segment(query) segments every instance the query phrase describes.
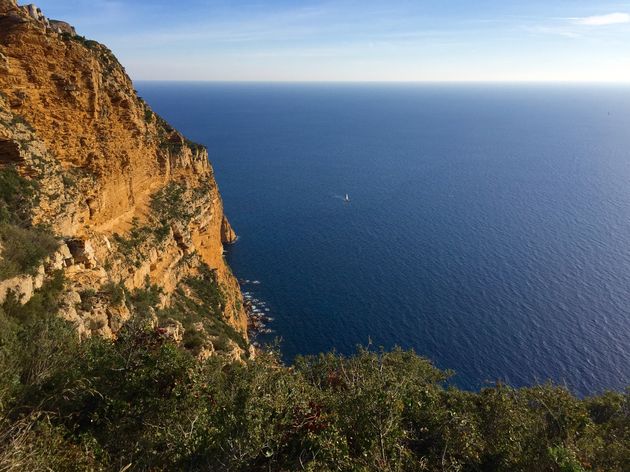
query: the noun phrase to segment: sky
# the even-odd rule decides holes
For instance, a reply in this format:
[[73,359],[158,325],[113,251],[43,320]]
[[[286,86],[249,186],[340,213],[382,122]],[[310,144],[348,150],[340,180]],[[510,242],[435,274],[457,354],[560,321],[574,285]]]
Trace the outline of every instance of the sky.
[[80,34],[103,43],[111,48],[134,80],[302,81],[506,81],[529,81],[630,82],[630,2],[570,0],[338,0],[334,1],[284,0],[35,0],[46,16],[71,22]]

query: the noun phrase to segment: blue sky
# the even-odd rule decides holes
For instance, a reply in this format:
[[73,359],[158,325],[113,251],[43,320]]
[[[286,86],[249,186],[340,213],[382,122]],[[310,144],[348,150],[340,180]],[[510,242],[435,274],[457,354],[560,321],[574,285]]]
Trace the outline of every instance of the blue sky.
[[249,1],[229,0],[40,0],[38,4],[47,16],[71,22],[81,34],[104,43],[114,51],[134,79],[148,80],[358,81],[587,81],[630,82],[630,2],[547,0],[529,0],[518,2],[507,0],[348,0],[326,1],[254,0]]

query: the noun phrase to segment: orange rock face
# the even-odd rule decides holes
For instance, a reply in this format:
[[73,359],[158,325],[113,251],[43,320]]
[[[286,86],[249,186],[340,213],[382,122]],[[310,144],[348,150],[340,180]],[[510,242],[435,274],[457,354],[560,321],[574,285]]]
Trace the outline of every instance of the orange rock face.
[[[66,275],[79,288],[95,286],[105,279],[123,283],[131,289],[144,285],[147,276],[154,283],[162,286],[166,295],[165,303],[181,279],[194,273],[201,260],[215,270],[226,298],[225,315],[232,325],[246,336],[246,320],[238,284],[223,259],[223,243],[233,243],[237,238],[224,215],[222,203],[205,148],[190,142],[152,111],[137,94],[123,67],[105,46],[72,34],[71,29],[63,28],[16,5],[13,0],[0,0],[0,166],[15,165],[21,173],[38,180],[41,187],[40,205],[35,215],[35,221],[49,224],[60,237],[84,242],[85,253],[74,258],[76,263]],[[132,262],[117,243],[127,237],[132,229],[155,226],[158,219],[152,206],[154,196],[175,184],[182,190],[177,195],[180,203],[192,213],[181,221],[169,220],[160,237],[147,237],[136,246]]]

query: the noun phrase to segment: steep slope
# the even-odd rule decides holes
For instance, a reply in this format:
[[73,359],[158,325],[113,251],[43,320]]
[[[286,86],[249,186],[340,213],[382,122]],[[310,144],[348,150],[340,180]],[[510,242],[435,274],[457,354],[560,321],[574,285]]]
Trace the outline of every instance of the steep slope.
[[[189,141],[151,110],[137,94],[124,69],[105,46],[76,35],[68,24],[47,19],[35,6],[19,7],[14,0],[0,0],[0,170],[14,168],[23,176],[37,183],[37,201],[30,210],[29,225],[47,225],[60,240],[60,248],[30,273],[0,280],[0,303],[12,292],[18,294],[23,304],[55,269],[64,269],[68,290],[63,316],[75,322],[80,332],[113,336],[130,315],[129,307],[109,304],[103,287],[119,285],[129,292],[155,284],[161,288],[160,307],[169,307],[178,296],[191,295],[185,281],[191,278],[208,277],[218,284],[220,295],[220,310],[225,321],[245,338],[247,320],[239,287],[223,257],[223,244],[234,242],[235,236],[223,212],[222,202],[205,147]],[[169,320],[175,331],[181,330],[178,320]]]

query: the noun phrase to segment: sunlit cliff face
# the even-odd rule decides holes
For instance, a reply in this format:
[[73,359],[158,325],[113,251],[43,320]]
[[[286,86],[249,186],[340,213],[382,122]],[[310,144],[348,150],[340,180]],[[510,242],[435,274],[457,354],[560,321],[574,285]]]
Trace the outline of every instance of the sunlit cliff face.
[[[35,6],[17,7],[13,0],[0,0],[0,167],[15,166],[20,173],[38,182],[38,203],[33,210],[33,223],[49,225],[62,243],[54,264],[42,264],[46,277],[53,269],[64,269],[68,282],[68,296],[64,314],[78,325],[80,332],[113,336],[129,315],[129,311],[94,304],[90,309],[78,308],[77,294],[88,289],[97,292],[107,283],[119,283],[132,290],[150,283],[162,287],[161,305],[166,307],[183,280],[198,273],[200,265],[206,264],[215,274],[224,296],[223,315],[242,335],[246,336],[246,319],[239,287],[222,257],[224,243],[233,242],[236,237],[223,213],[222,203],[205,148],[189,141],[153,112],[137,94],[123,67],[105,46],[75,35],[70,25],[49,21]],[[170,211],[173,202],[181,206],[181,211]]]

